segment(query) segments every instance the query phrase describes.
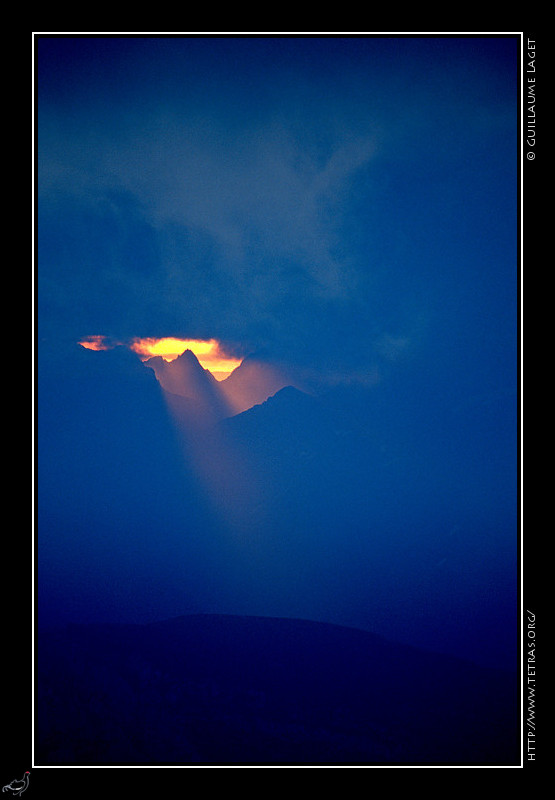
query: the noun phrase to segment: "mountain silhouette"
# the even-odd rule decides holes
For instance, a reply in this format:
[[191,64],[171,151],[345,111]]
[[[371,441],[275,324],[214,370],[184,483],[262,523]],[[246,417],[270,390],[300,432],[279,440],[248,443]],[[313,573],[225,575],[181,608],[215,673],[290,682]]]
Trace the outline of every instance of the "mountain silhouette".
[[343,510],[346,497],[354,498],[358,490],[364,494],[367,490],[367,483],[380,459],[368,434],[369,404],[365,405],[359,414],[346,414],[326,397],[310,395],[292,386],[286,386],[260,404],[219,423],[225,439],[233,448],[251,461],[259,482],[264,482],[275,496],[281,525],[290,517],[303,520],[307,514],[321,516],[320,510],[329,508],[339,498]]
[[264,401],[288,384],[289,380],[283,369],[273,364],[266,362],[255,355],[246,357],[238,367],[224,380],[220,382],[220,388],[234,414],[238,414]]
[[167,363],[161,356],[154,357],[144,362],[146,366],[154,370],[157,379],[164,391],[173,396],[184,397],[193,403],[189,406],[178,406],[185,415],[185,420],[190,421],[187,411],[188,407],[194,415],[194,420],[206,424],[212,423],[233,413],[224,394],[220,390],[219,383],[210,372],[202,367],[195,354],[190,350],[185,350],[182,354],[172,361]]
[[[464,426],[444,437],[435,420],[446,414],[437,398],[438,413],[433,403],[421,404],[418,395],[398,396],[395,386],[376,392],[371,388],[344,385],[314,397],[287,386],[260,405],[218,423],[228,449],[248,464],[249,484],[263,500],[252,515],[239,485],[235,491],[236,504],[244,502],[243,519],[253,519],[247,534],[263,542],[260,572],[273,575],[272,590],[262,583],[251,589],[251,598],[279,597],[273,608],[287,608],[290,615],[322,619],[372,630],[415,645],[467,657],[492,666],[515,666],[517,650],[517,607],[515,591],[505,584],[494,596],[490,587],[500,585],[500,574],[513,574],[515,555],[514,538],[510,526],[510,505],[505,514],[488,509],[504,481],[503,470],[490,467],[493,452],[486,433],[477,425]],[[393,621],[389,614],[392,605],[400,611]],[[313,596],[313,607],[306,601],[307,595]],[[297,587],[309,587],[308,595]]]
[[[517,675],[482,668],[467,662],[399,644],[360,630],[306,620],[213,614],[184,616],[148,625],[109,625],[75,626],[43,633],[40,638],[37,704],[37,765],[177,764],[385,764],[514,765],[519,762]],[[482,723],[487,713],[487,733]]]
[[[169,396],[170,405],[177,419],[181,414],[181,421],[185,426],[210,425],[221,419],[239,414],[265,400],[286,386],[288,380],[283,370],[255,356],[249,356],[224,380],[218,381],[209,370],[203,368],[192,350],[186,350],[179,357],[169,362],[158,356],[149,359],[143,363],[153,370],[160,385]],[[174,398],[185,397],[190,403],[183,404]]]
[[[198,378],[196,399],[162,390],[154,372],[126,348],[95,352],[74,345],[74,351],[41,356],[39,367],[38,449],[39,625],[57,622],[144,622],[190,611],[220,610],[231,613],[319,619],[370,630],[419,647],[466,657],[484,665],[513,667],[517,656],[518,606],[513,583],[515,551],[509,475],[511,456],[492,444],[501,399],[486,410],[478,404],[449,410],[451,399],[422,391],[420,380],[409,388],[388,382],[379,387],[345,386],[311,396],[289,385],[242,413],[221,418],[219,400],[205,416],[201,400],[220,388],[191,353],[182,358],[183,372]],[[167,406],[181,419],[205,419],[180,439]]]

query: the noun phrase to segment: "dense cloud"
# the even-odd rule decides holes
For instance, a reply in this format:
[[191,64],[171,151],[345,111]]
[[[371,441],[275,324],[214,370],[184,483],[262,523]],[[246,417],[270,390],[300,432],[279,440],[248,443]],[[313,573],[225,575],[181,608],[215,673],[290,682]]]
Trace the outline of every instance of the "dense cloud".
[[[213,336],[250,348],[289,346],[290,330],[296,341],[310,335],[317,337],[320,319],[352,304],[357,280],[356,271],[345,256],[335,252],[343,209],[341,198],[354,175],[368,164],[372,148],[368,141],[340,144],[320,168],[296,142],[287,141],[287,133],[266,129],[246,132],[242,140],[216,147],[199,132],[177,124],[169,128],[157,124],[143,132],[141,139],[96,146],[97,173],[75,198],[75,186],[64,185],[56,203],[44,200],[45,214],[54,217],[51,223],[55,228],[62,202],[64,227],[72,250],[80,240],[79,262],[72,273],[59,276],[71,293],[68,316],[74,303],[87,303],[91,320],[104,329],[87,331],[123,335],[164,335]],[[163,151],[158,145],[162,130],[166,134]]]
[[[282,40],[125,39],[41,40],[39,48],[39,242],[41,250],[40,323],[44,338],[104,334],[121,341],[136,336],[176,336],[220,339],[235,353],[260,352],[335,376],[360,374],[368,381],[408,344],[421,346],[427,319],[460,291],[457,282],[465,269],[470,283],[474,279],[473,244],[459,215],[471,219],[481,183],[489,193],[502,177],[494,160],[469,179],[467,154],[483,146],[486,131],[497,136],[496,147],[506,146],[509,94],[506,89],[486,108],[472,83],[482,58],[490,65],[490,80],[498,83],[511,46],[496,42],[473,64],[459,39],[447,54],[440,40]],[[439,54],[445,62],[432,87],[410,69],[424,70]],[[437,280],[449,276],[438,295]],[[449,93],[453,81],[458,81],[456,96]],[[424,110],[434,100],[433,118]]]

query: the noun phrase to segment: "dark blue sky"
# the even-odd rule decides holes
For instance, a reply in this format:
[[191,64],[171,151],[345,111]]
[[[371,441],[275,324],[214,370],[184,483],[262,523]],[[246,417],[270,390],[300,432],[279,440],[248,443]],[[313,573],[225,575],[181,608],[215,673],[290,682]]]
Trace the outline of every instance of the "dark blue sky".
[[[415,537],[424,536],[438,565],[444,563],[430,543],[449,535],[460,558],[460,571],[440,572],[438,595],[423,593],[423,607],[444,606],[450,583],[460,578],[462,618],[477,621],[472,657],[480,653],[477,637],[497,623],[501,642],[491,661],[505,660],[511,647],[516,593],[516,463],[518,218],[517,97],[519,41],[516,37],[39,37],[37,42],[38,226],[37,290],[40,438],[45,593],[71,573],[72,587],[110,584],[118,551],[130,572],[147,569],[153,552],[176,572],[166,586],[182,585],[173,547],[179,536],[178,515],[192,513],[177,484],[173,452],[158,421],[150,431],[148,448],[173,472],[168,505],[158,499],[145,512],[146,492],[130,518],[144,520],[161,508],[173,542],[156,549],[143,529],[137,550],[118,526],[139,486],[145,488],[153,478],[145,461],[140,476],[123,475],[106,454],[128,406],[110,395],[119,416],[106,421],[92,399],[88,361],[68,355],[83,336],[104,335],[121,342],[137,337],[216,338],[237,355],[255,353],[297,369],[313,386],[359,383],[370,389],[384,426],[398,426],[392,446],[402,460],[406,507]],[[219,590],[207,536],[200,550],[188,555],[187,601],[161,603],[158,616],[182,609],[290,613],[364,624],[364,613],[352,611],[364,593],[365,575],[358,573],[359,595],[340,594],[352,581],[353,569],[321,587],[306,604],[267,603],[253,590],[250,603],[234,603]],[[410,641],[415,622],[398,610],[412,594],[397,595],[382,575],[381,614],[389,596],[397,634]],[[89,537],[92,517],[104,543],[81,573],[67,566],[80,555],[75,530]],[[246,597],[250,583],[241,582],[241,564],[219,539],[218,567],[227,582],[224,552]],[[408,586],[413,565],[405,530],[395,580]],[[108,527],[101,503],[93,515],[76,523],[83,508],[111,495],[119,497]],[[279,566],[280,592],[290,598],[291,576],[289,554]],[[127,429],[129,457],[136,465],[141,425]],[[83,446],[84,419],[105,437]],[[351,547],[352,565],[372,551],[358,540]],[[428,483],[406,477],[421,472],[412,455],[421,452]],[[259,587],[268,582],[268,563],[260,555]],[[155,410],[157,401],[147,380],[145,407]],[[108,588],[96,606],[114,610]],[[104,376],[109,385],[120,368],[113,360]],[[493,598],[491,615],[479,616],[484,598]],[[308,563],[314,554],[306,541],[298,549]],[[156,472],[156,498],[163,496],[163,478]],[[89,488],[103,469],[99,496]],[[333,538],[329,538],[325,555],[334,563]],[[417,640],[428,645],[435,640],[431,632]],[[65,489],[65,518],[57,499]],[[126,387],[144,384],[134,373]],[[85,395],[89,405],[72,417]]]

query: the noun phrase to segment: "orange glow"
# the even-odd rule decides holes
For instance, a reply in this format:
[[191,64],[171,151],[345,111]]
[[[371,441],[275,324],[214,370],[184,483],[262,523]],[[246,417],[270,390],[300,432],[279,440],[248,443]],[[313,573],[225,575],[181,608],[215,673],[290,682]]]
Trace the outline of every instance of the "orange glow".
[[105,337],[101,335],[96,335],[94,336],[88,336],[83,340],[78,343],[82,346],[87,349],[98,351],[106,350],[110,349],[110,345],[105,344]]
[[129,347],[144,360],[156,356],[161,356],[164,360],[169,362],[175,359],[186,350],[190,350],[195,354],[203,368],[207,369],[219,380],[223,380],[237,367],[241,364],[241,359],[231,358],[223,353],[217,340],[186,340],[169,337],[159,339],[151,338],[135,339]]
[[[171,337],[157,338],[136,338],[126,345],[137,354],[144,361],[158,355],[168,362],[173,361],[188,349],[194,353],[203,367],[211,372],[218,381],[224,380],[242,363],[242,359],[229,357],[221,350],[219,342],[215,339],[207,340],[188,340]],[[111,349],[115,345],[106,341],[107,337],[100,335],[90,335],[78,343],[87,349],[98,351]]]
[[166,337],[161,339],[151,338],[135,339],[130,346],[131,349],[144,359],[156,356],[160,356],[169,362],[175,359],[187,349],[192,350],[198,358],[200,354],[204,355],[210,352],[216,342],[213,340],[208,341],[184,340],[171,337]]

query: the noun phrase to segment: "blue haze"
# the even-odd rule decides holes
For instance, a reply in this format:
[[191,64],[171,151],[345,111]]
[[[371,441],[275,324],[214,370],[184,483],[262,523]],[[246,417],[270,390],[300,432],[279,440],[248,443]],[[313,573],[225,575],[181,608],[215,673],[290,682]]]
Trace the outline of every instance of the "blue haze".
[[[517,83],[518,39],[509,37],[315,37],[131,38],[45,37],[38,40],[37,505],[39,624],[46,627],[76,621],[146,622],[197,612],[299,617],[360,627],[398,641],[500,667],[515,669],[517,654]],[[239,516],[222,520],[179,441],[155,376],[125,346],[98,353],[82,349],[76,342],[99,333],[123,344],[136,335],[219,339],[230,352],[288,366],[305,395],[289,389],[218,427],[226,453],[240,454],[247,468],[233,486]]]

